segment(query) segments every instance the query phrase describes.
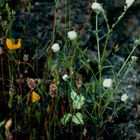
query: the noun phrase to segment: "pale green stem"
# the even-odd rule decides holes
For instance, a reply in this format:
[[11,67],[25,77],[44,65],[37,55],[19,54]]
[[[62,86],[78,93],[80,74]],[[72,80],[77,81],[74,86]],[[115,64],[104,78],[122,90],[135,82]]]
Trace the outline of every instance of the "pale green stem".
[[[98,57],[98,63],[99,77],[99,103],[101,106],[101,101],[102,87],[102,68],[100,54],[100,41],[99,43],[100,39],[99,41],[98,30],[98,12],[96,15],[96,39],[97,43]],[[99,109],[100,111],[100,106]]]
[[121,72],[124,68],[128,61],[132,55],[132,54],[135,50],[137,48],[138,44],[134,44],[136,45],[134,46],[132,51],[130,53],[126,60],[117,74],[117,78],[119,76]]
[[[109,39],[110,35],[112,32],[114,28],[124,16],[127,10],[125,7],[123,13],[119,16],[117,20],[111,27],[111,29],[110,29],[107,18],[105,14],[103,14],[105,20],[107,24],[108,32],[106,36],[107,36],[106,39],[103,52],[101,60],[101,64],[103,64],[106,56],[106,50]],[[105,37],[104,35],[103,38]]]

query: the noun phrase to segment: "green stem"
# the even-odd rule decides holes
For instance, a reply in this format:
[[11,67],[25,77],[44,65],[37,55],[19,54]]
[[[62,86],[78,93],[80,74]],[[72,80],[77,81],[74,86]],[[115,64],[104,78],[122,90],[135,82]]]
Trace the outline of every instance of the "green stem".
[[117,74],[117,78],[118,77],[124,68],[128,61],[132,55],[132,54],[135,50],[137,48],[138,44],[134,44],[136,45],[134,46],[132,51],[130,53],[126,60],[123,64],[121,68]]
[[[101,62],[100,49],[100,42],[98,32],[98,14],[96,14],[96,38],[98,53],[98,63],[99,77],[99,103],[101,106],[101,101],[102,97],[101,99],[102,89],[102,67]],[[100,108],[99,106],[99,110],[100,112]]]
[[103,52],[101,60],[101,64],[103,64],[106,56],[106,52],[107,46],[109,40],[110,34],[111,34],[113,30],[119,22],[124,16],[127,10],[125,7],[123,13],[119,16],[117,20],[111,27],[110,29],[107,18],[105,14],[103,15],[107,25],[108,31],[107,35],[106,35],[101,38],[101,39],[105,37],[106,36],[106,38]]

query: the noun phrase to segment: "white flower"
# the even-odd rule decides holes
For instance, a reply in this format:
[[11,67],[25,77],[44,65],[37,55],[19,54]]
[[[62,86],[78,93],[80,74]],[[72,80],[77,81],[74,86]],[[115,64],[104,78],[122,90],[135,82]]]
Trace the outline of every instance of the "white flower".
[[132,61],[137,61],[138,59],[138,57],[136,56],[131,56]]
[[58,43],[54,43],[52,46],[52,49],[54,53],[59,51],[60,49],[60,47]]
[[131,5],[132,5],[135,0],[126,0],[126,5],[128,9]]
[[99,3],[95,2],[94,2],[91,7],[94,11],[95,12],[97,13],[104,12],[103,8],[102,7]]
[[125,102],[128,98],[127,94],[123,94],[121,97],[121,101]]
[[109,88],[111,87],[113,82],[112,79],[104,79],[103,84],[104,87]]
[[68,38],[71,40],[72,40],[76,39],[78,35],[76,31],[69,31],[67,34]]
[[65,81],[67,81],[69,78],[70,77],[66,74],[62,76],[62,79]]

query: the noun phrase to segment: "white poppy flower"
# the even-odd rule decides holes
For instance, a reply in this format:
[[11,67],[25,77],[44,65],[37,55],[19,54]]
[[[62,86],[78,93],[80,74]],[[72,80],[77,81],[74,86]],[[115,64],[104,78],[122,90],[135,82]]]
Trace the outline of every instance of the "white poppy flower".
[[76,39],[78,35],[76,31],[69,31],[67,34],[68,38],[71,40],[72,40]]
[[127,94],[123,94],[121,97],[121,101],[125,102],[128,98],[128,95]]
[[60,47],[58,43],[54,43],[52,46],[52,49],[54,53],[59,51],[60,49]]
[[112,79],[104,79],[103,84],[104,87],[109,88],[111,87],[113,82]]

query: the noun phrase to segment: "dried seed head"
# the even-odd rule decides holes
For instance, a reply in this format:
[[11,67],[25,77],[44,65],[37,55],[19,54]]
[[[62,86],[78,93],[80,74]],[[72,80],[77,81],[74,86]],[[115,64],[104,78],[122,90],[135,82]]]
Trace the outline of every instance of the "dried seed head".
[[36,79],[30,78],[28,78],[27,81],[28,87],[32,90],[34,90],[37,85]]
[[112,116],[108,116],[107,122],[108,121],[110,123],[114,123],[114,120]]
[[12,87],[10,87],[9,91],[9,95],[13,95],[15,93],[15,89]]
[[49,88],[49,95],[53,98],[57,95],[57,91],[58,89],[57,84],[55,80],[53,80]]
[[74,70],[73,72],[72,67],[69,72],[69,77],[72,78],[74,77]]
[[78,91],[81,87],[83,82],[82,76],[80,75],[78,75],[78,79],[77,79],[76,84]]
[[20,73],[19,76],[18,80],[17,78],[17,83],[20,85],[25,83],[25,78],[24,80],[23,74]]

